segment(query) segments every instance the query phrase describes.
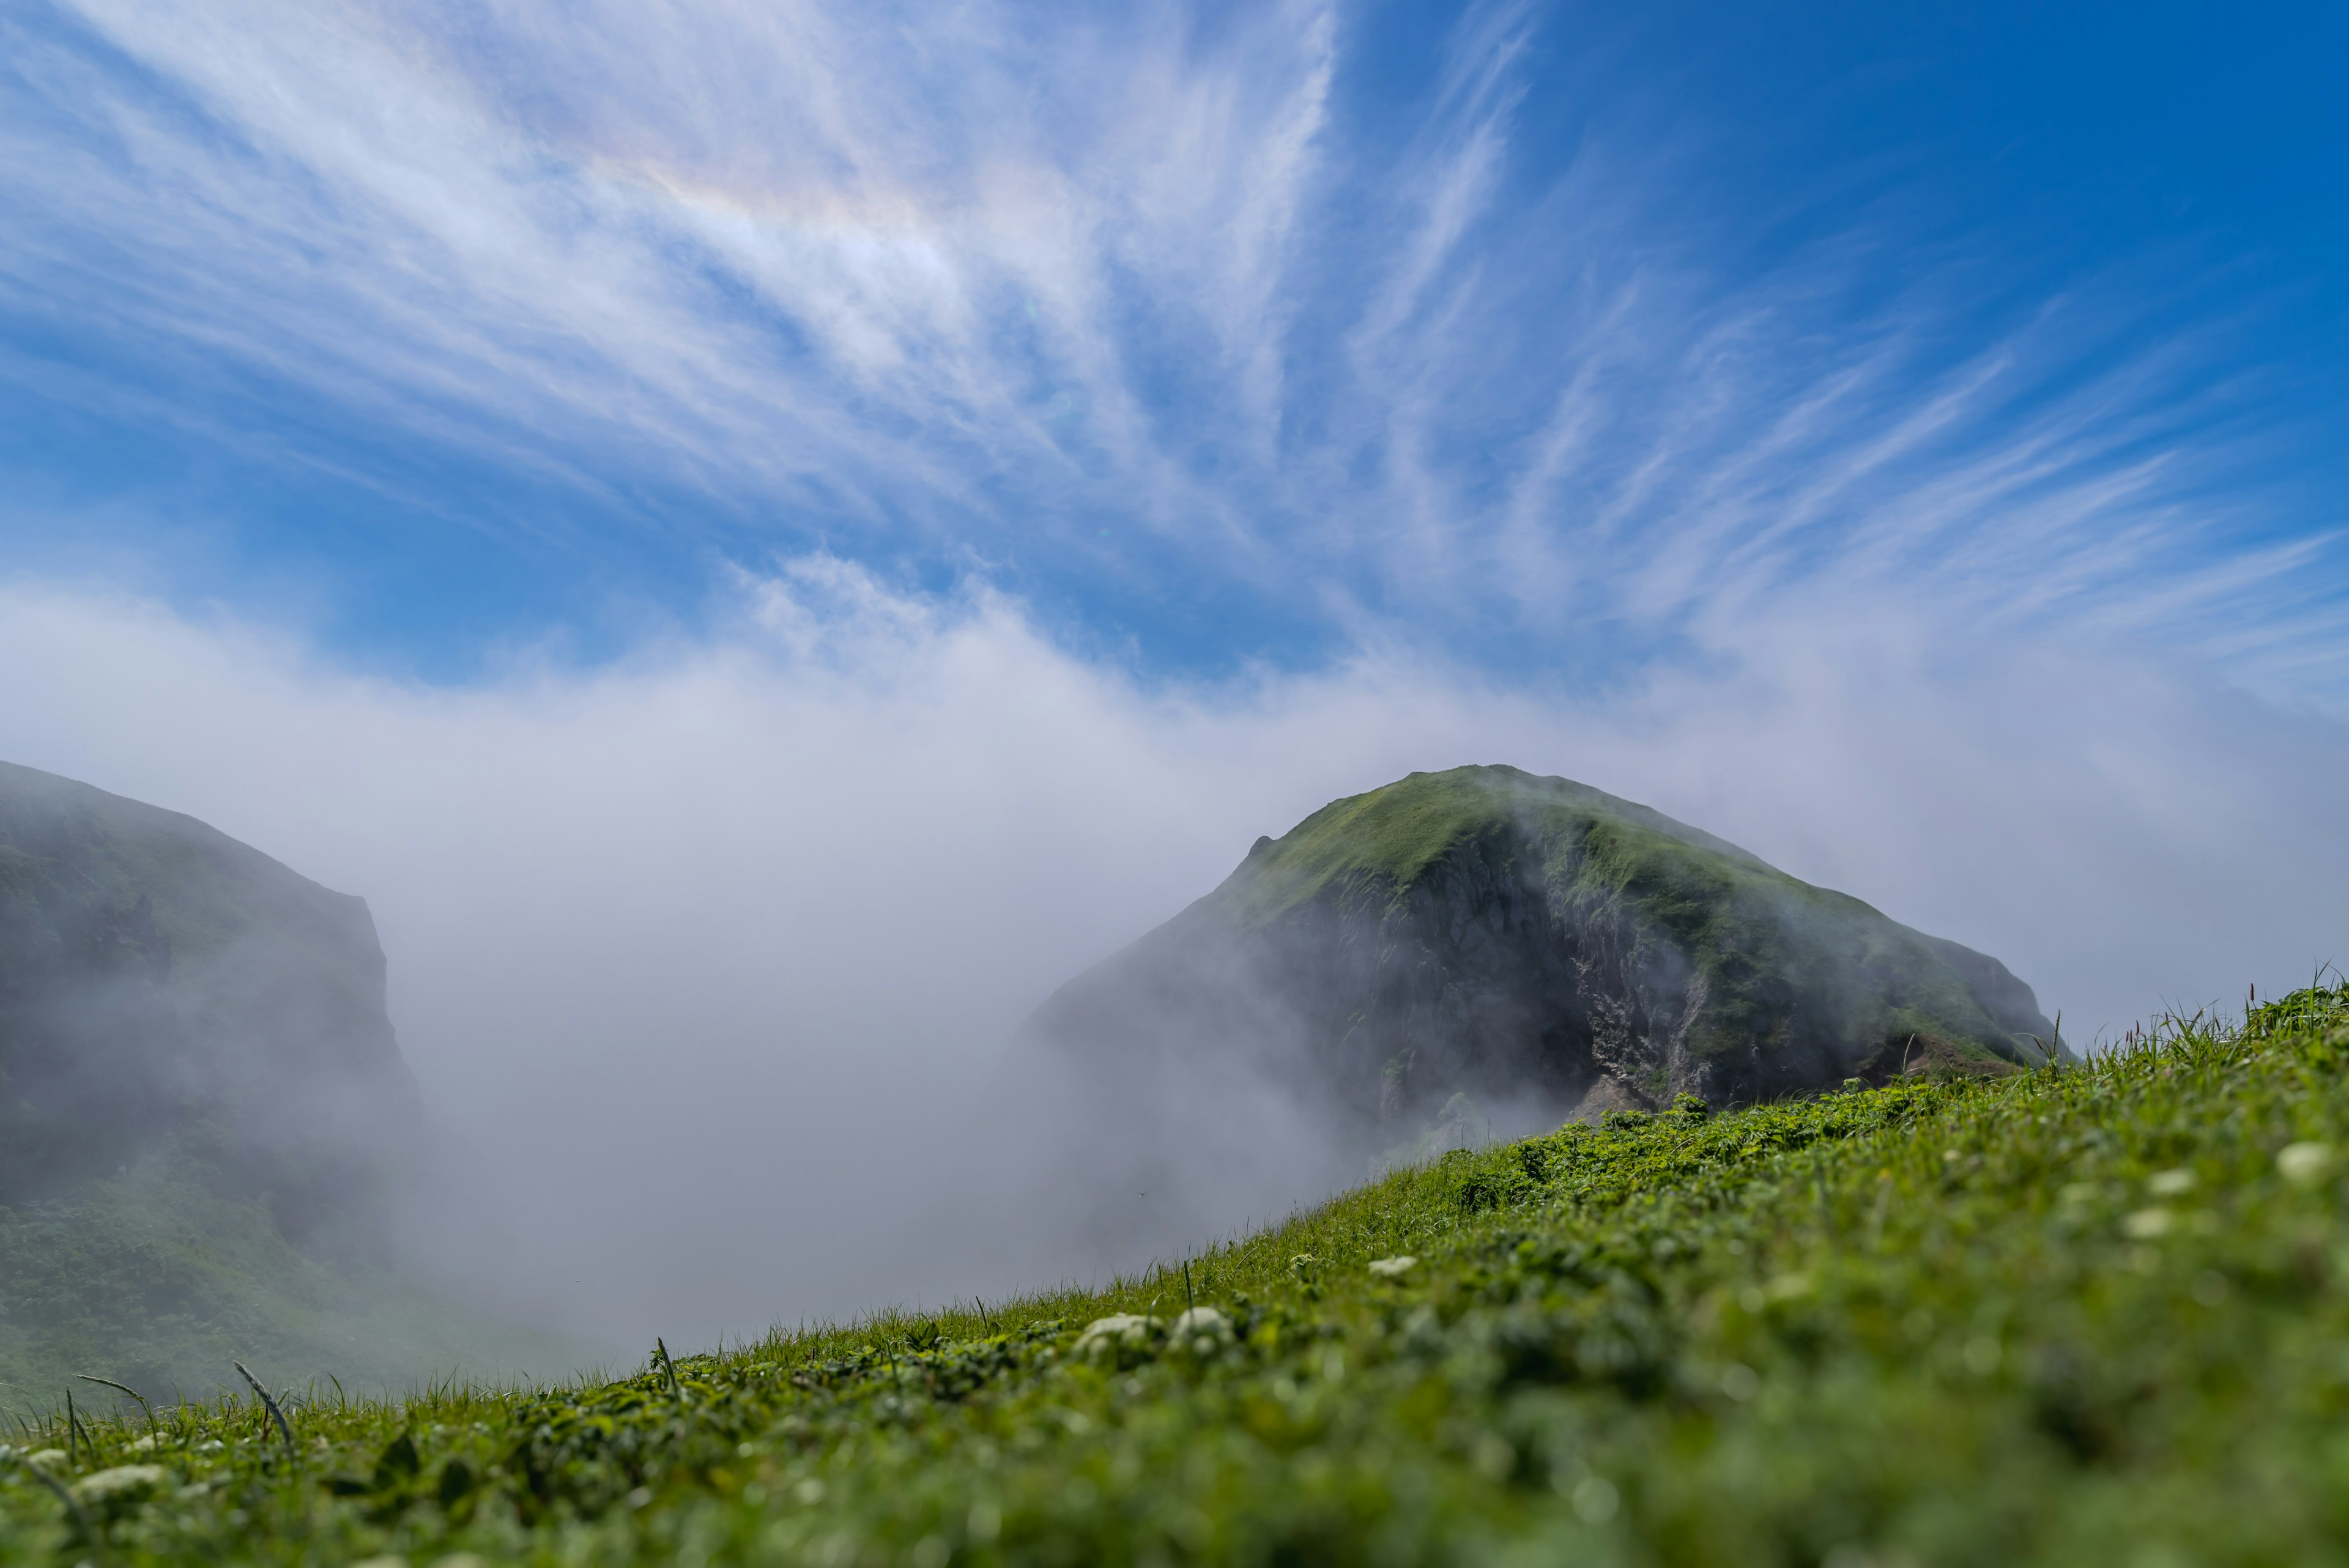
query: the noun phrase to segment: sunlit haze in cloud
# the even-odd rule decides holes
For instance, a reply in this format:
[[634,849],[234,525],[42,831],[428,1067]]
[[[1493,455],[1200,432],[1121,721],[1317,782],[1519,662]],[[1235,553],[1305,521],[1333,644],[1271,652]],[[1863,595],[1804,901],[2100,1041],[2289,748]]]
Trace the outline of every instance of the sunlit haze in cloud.
[[[2322,7],[1741,6],[614,4],[29,3],[0,18],[0,754],[197,815],[375,908],[404,1045],[440,1117],[494,1154],[533,1271],[598,1330],[725,1329],[1086,1266],[1040,1239],[951,1250],[921,1227],[960,1093],[1051,986],[1207,890],[1259,835],[1413,768],[1506,761],[1631,795],[2010,962],[2083,1038],[2159,1009],[2288,984],[2348,950],[2349,506],[2349,188],[2342,16]],[[1275,1163],[1137,1224],[1143,1251],[1238,1222],[1325,1174]],[[616,1235],[660,1265],[594,1272]]]

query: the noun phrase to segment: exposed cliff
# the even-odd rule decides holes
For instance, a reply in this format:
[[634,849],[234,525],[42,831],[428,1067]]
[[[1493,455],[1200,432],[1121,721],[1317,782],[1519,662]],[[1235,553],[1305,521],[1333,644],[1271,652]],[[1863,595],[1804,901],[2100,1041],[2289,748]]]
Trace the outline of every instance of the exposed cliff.
[[1927,1060],[1988,1069],[2043,1061],[2054,1033],[2029,989],[1994,959],[1901,926],[1857,899],[1801,882],[1723,840],[1584,785],[1503,767],[1470,767],[1410,778],[1326,806],[1278,840],[1262,839],[1222,886],[1165,925],[1063,987],[1029,1022],[1027,1038],[1105,1070],[1143,1058],[1235,1055],[1256,1063],[1359,1125],[1421,1118],[1458,1091],[1567,1106],[1658,1106],[1686,1092],[1723,1105],[1892,1074]]

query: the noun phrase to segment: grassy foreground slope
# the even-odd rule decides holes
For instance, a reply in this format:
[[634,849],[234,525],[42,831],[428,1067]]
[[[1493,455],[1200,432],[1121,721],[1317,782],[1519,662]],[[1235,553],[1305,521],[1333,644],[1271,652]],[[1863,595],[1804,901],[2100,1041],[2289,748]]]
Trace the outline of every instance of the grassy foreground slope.
[[86,1440],[55,1424],[20,1435],[0,1471],[0,1559],[37,1561],[335,1563],[395,1553],[419,1566],[458,1552],[533,1563],[2320,1563],[2349,1560],[2349,985],[2255,1010],[2240,1025],[2177,1022],[2094,1063],[1961,1082],[1910,1082],[1713,1116],[1688,1105],[1397,1173],[1288,1223],[1190,1260],[1188,1292],[1229,1318],[1081,1335],[1093,1318],[1182,1312],[1187,1287],[1179,1267],[1085,1293],[789,1335],[591,1386],[507,1393],[451,1388],[387,1405],[313,1396],[288,1409],[290,1445],[259,1407],[236,1401],[92,1425]]

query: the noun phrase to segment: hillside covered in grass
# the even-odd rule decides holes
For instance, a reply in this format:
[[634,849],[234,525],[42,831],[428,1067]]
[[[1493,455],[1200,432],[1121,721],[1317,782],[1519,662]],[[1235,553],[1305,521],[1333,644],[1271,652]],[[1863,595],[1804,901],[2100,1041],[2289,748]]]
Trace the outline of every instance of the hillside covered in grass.
[[33,1562],[203,1563],[484,1560],[551,1563],[1638,1563],[1836,1564],[2320,1563],[2349,1560],[2349,987],[2303,992],[2231,1023],[2177,1020],[2095,1060],[1987,1077],[1951,1073],[1716,1115],[1692,1101],[1400,1171],[1282,1225],[1108,1287],[792,1333],[707,1355],[654,1357],[623,1379],[540,1390],[437,1389],[387,1405],[307,1387],[268,1407],[250,1399],[26,1428],[0,1464],[0,1558]]
[[2058,1043],[2031,989],[1995,959],[1902,925],[1856,898],[1803,882],[1715,836],[1584,784],[1502,765],[1423,773],[1327,805],[1278,839],[1263,838],[1222,885],[1157,929],[1062,987],[1029,1023],[1025,1036],[1050,1064],[1111,1079],[1156,1070],[1175,1080],[1229,1057],[1295,1086],[1299,1102],[1387,1147],[1457,1095],[1542,1106],[1553,1122],[1575,1108],[1661,1109],[1684,1092],[1723,1105],[1819,1090],[1856,1075],[1878,1082],[1924,1060],[1989,1069],[2038,1064]]
[[429,1136],[386,1006],[386,963],[367,907],[191,818],[39,771],[0,763],[0,1411],[47,1408],[79,1372],[100,1372],[157,1392],[209,1392],[234,1378],[233,1355],[280,1376],[326,1374],[376,1387],[454,1363],[556,1369],[576,1364],[577,1348],[464,1314],[403,1282],[392,1258],[396,1176],[425,1155]]

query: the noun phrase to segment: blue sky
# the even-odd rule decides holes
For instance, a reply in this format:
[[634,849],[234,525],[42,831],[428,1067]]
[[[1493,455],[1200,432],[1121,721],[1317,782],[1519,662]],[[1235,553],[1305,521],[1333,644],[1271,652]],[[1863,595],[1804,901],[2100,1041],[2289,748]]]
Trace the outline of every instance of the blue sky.
[[2349,44],[2337,5],[1252,5],[272,4],[31,0],[0,25],[0,493],[10,567],[290,626],[350,666],[463,684],[523,646],[592,663],[707,623],[743,571],[822,551],[909,591],[978,580],[1017,596],[1058,641],[1150,679],[1319,668],[1368,647],[1425,649],[1504,680],[1594,688],[1716,658],[1754,617],[1914,603],[1984,634],[2149,640],[2284,702],[2336,707],[2349,689],[2344,504],[2349,494]]

